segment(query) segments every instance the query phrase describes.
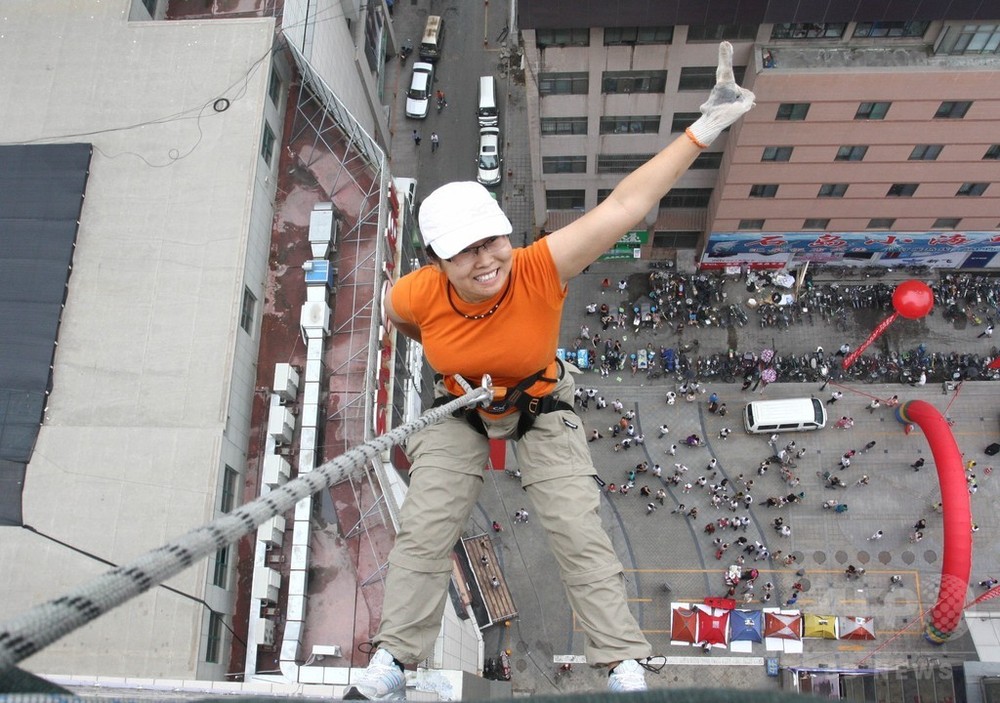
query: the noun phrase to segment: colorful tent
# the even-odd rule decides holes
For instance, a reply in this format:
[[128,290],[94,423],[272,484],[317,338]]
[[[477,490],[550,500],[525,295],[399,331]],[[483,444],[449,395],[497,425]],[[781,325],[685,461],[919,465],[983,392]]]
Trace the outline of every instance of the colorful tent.
[[802,618],[801,613],[796,612],[791,614],[773,613],[765,613],[765,626],[764,631],[765,637],[772,637],[782,639],[797,640],[801,639],[802,623]]
[[804,618],[803,627],[803,637],[810,638],[838,639],[838,633],[837,616],[829,615],[805,614]]
[[853,640],[876,640],[874,628],[874,618],[870,616],[862,616],[860,617],[839,617],[840,635],[840,639]]
[[739,610],[734,610],[730,616],[730,636],[732,641],[746,641],[759,643],[763,641],[763,614],[761,611]]
[[689,607],[675,605],[672,609],[671,632],[671,639],[672,643],[693,644],[697,641],[696,637],[697,629],[697,613]]
[[728,645],[729,625],[729,616],[731,611],[700,606],[697,610],[698,630],[697,635],[699,643],[706,643],[716,645]]

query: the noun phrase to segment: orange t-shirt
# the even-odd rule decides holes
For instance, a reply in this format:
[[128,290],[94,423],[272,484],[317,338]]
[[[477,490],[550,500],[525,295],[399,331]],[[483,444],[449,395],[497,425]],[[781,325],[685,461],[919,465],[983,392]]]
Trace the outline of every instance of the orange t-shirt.
[[[494,314],[482,319],[468,320],[456,311],[449,302],[447,276],[434,266],[425,266],[402,277],[392,288],[392,305],[398,316],[419,327],[425,355],[432,368],[445,376],[446,387],[454,395],[465,394],[451,374],[461,374],[474,388],[480,385],[483,374],[490,374],[500,400],[505,390],[542,369],[546,369],[545,377],[554,378],[557,371],[555,357],[562,310],[567,291],[561,282],[545,238],[526,247],[513,249],[509,292]],[[465,303],[452,289],[451,298],[455,308],[469,316],[486,313],[504,294],[503,290],[489,300],[476,304]],[[526,391],[536,397],[549,394],[555,382],[538,381]]]

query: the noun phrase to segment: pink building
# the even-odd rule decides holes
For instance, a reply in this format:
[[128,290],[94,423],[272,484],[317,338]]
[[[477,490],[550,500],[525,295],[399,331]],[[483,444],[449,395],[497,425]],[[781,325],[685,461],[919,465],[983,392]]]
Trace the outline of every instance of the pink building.
[[679,3],[617,3],[615,11],[560,12],[560,2],[521,5],[529,118],[532,125],[535,217],[540,230],[551,231],[601,201],[623,175],[653,154],[692,122],[714,79],[716,45],[721,38],[733,42],[736,77],[757,94],[757,108],[705,153],[645,221],[610,256],[668,258],[690,249],[703,266],[749,264],[779,266],[804,259],[840,264],[993,267],[1000,226],[1000,129],[1000,82],[994,79],[1000,64],[1000,7],[939,8],[864,0],[852,8],[806,9],[773,1],[739,5],[710,1],[696,9]]

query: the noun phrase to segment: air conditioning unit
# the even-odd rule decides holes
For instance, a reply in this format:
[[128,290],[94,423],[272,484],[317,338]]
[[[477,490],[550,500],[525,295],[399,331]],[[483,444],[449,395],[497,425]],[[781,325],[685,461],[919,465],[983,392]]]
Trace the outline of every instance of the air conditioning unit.
[[266,567],[262,568],[258,567],[259,571],[255,570],[252,591],[252,597],[268,603],[276,603],[279,595],[281,583],[281,575],[278,571]]
[[292,365],[287,363],[276,363],[274,373],[273,392],[278,395],[282,403],[290,403],[294,401],[298,391],[299,383],[299,375]]
[[316,203],[310,215],[310,223],[308,237],[313,259],[325,259],[336,241],[337,237],[337,223],[332,202]]
[[286,555],[278,553],[274,553],[272,554],[268,554],[267,559],[267,563],[272,565],[283,564],[286,560]]
[[281,445],[290,443],[295,425],[295,417],[288,408],[279,406],[280,407],[272,407],[268,417],[268,425],[267,431],[269,436],[273,438],[276,444]]
[[275,647],[275,621],[262,618],[257,618],[255,625],[255,637],[259,645],[263,647]]
[[282,456],[275,454],[265,454],[263,460],[262,479],[263,483],[273,488],[280,486],[287,482],[290,478],[291,466],[289,461]]
[[282,547],[283,541],[283,537],[286,524],[285,518],[279,515],[271,518],[259,526],[257,532],[257,538],[265,543],[268,548]]
[[281,611],[279,607],[275,606],[271,606],[262,608],[261,613],[262,616],[265,617],[275,618],[280,616]]

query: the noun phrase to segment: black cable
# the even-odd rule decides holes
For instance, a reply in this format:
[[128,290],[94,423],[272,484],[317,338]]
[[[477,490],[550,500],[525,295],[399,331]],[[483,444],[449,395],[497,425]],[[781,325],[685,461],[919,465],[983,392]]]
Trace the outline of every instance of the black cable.
[[[95,561],[116,569],[120,565],[104,558],[44,533],[29,525],[23,524],[22,528],[32,533]],[[208,603],[201,599],[170,586],[160,583],[158,587],[202,605],[212,614],[224,616],[224,613],[220,613],[211,608]],[[246,651],[247,643],[237,635],[235,631],[226,623],[225,616],[221,620],[224,627],[228,630],[235,640],[241,644]]]

